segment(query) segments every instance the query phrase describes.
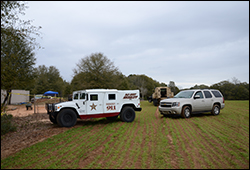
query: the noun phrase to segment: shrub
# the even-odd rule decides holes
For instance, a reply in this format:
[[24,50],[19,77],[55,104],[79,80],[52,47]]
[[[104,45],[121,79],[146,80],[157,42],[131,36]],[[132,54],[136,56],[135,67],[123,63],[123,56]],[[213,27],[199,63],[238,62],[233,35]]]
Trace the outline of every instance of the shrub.
[[13,116],[10,114],[5,113],[1,113],[1,135],[3,135],[9,132],[17,131],[16,130],[16,126],[12,125],[11,120]]

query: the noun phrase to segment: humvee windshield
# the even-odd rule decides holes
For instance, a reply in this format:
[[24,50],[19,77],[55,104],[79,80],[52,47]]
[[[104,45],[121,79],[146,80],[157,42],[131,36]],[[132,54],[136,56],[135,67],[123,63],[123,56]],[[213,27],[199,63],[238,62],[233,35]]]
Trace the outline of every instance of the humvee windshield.
[[73,100],[78,100],[78,96],[81,96],[79,98],[80,100],[85,99],[86,94],[84,93],[75,93],[73,97],[75,99]]
[[161,91],[161,95],[162,97],[166,97],[167,91],[167,89],[166,88],[162,88]]

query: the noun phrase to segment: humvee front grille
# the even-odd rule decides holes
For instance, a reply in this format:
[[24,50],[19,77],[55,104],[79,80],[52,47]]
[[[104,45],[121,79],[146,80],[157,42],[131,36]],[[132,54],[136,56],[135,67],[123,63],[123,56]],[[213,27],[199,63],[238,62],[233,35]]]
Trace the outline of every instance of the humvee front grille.
[[50,112],[54,112],[54,103],[46,103],[46,106],[45,107],[48,113]]

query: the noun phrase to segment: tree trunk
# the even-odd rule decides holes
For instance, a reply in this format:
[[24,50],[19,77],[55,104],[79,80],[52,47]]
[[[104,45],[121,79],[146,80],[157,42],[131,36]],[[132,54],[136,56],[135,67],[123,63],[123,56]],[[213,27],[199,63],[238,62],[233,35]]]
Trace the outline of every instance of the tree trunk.
[[[1,106],[1,114],[4,110],[3,111],[5,104],[8,99],[11,92],[11,89],[9,89],[8,91],[7,89],[7,94]],[[9,101],[10,103],[10,100]]]

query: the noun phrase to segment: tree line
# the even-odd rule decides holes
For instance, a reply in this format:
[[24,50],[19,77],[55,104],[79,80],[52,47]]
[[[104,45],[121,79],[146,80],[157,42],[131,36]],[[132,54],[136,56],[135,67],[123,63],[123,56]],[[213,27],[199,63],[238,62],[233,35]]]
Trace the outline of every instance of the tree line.
[[200,86],[196,85],[195,86],[190,88],[191,89],[198,89],[196,88],[205,89],[216,89],[220,90],[223,95],[225,100],[249,100],[249,83],[244,82],[240,82],[237,78],[233,77],[232,80],[233,81],[225,80],[218,83],[212,84],[211,86],[201,85]]
[[[63,80],[58,69],[54,66],[45,67],[45,65],[41,65],[34,69],[32,75],[32,81],[27,82],[25,86],[13,86],[12,89],[16,88],[19,89],[30,90],[30,94],[42,94],[47,91],[50,90],[59,92],[60,96],[64,97],[68,97],[73,91],[85,89],[116,89],[125,90],[140,89],[141,99],[147,99],[147,97],[152,95],[155,87],[170,87],[172,92],[175,94],[184,89],[180,89],[176,86],[174,81],[169,81],[169,84],[161,83],[143,74],[140,75],[136,74],[131,74],[128,76],[123,75],[119,70],[104,54],[100,53],[92,53],[92,54],[81,59],[73,70],[74,73],[73,78],[70,82]],[[249,84],[245,82],[241,83],[237,78],[233,78],[231,83],[229,80],[227,80],[214,84],[210,86],[204,85],[196,85],[188,89],[217,89],[221,91],[223,95],[225,100],[249,100]],[[4,87],[4,81],[1,86]]]

